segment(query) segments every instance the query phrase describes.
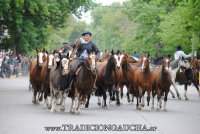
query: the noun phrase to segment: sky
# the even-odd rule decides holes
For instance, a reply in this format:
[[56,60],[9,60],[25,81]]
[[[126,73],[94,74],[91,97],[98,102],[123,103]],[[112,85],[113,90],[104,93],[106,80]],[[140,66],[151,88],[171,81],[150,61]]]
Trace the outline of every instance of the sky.
[[[105,6],[106,5],[110,5],[115,2],[119,2],[122,3],[127,0],[93,0],[94,2],[99,3]],[[91,12],[89,10],[87,13],[83,13],[83,17],[82,15],[81,19],[78,20],[84,21],[88,24],[90,24],[92,20],[91,16]]]

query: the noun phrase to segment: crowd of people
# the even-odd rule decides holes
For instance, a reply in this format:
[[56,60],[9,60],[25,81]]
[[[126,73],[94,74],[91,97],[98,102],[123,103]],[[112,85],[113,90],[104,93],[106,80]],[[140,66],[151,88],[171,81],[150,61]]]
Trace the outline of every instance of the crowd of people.
[[24,55],[18,54],[20,55],[15,55],[3,52],[0,52],[0,77],[5,78],[19,77],[17,76],[20,75],[24,75],[28,74],[28,70],[29,64],[31,60],[31,56]]

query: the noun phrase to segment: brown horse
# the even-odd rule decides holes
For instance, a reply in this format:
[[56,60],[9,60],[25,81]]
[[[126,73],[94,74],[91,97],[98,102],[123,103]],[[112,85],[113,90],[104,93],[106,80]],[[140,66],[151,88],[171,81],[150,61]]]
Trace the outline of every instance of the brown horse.
[[77,112],[78,114],[80,111],[81,105],[84,104],[85,104],[86,97],[90,95],[91,94],[93,90],[93,86],[96,78],[96,56],[94,52],[90,53],[89,52],[88,58],[80,65],[80,69],[77,73],[76,77],[75,78],[72,85],[73,91],[71,108],[70,112],[73,113]]
[[150,96],[152,90],[151,73],[149,66],[149,55],[144,55],[141,60],[142,64],[142,68],[137,70],[136,71],[134,76],[134,80],[137,96],[137,105],[136,105],[138,110],[141,110],[142,106],[141,104],[141,100],[146,91],[147,91],[147,100],[148,110],[150,110],[149,106]]
[[165,112],[167,110],[166,107],[167,100],[168,94],[170,90],[170,86],[172,85],[171,75],[169,71],[170,65],[170,58],[168,57],[163,57],[162,67],[157,68],[152,71],[152,84],[153,82],[152,94],[153,98],[152,99],[152,108],[154,108],[154,97],[157,93],[157,98],[158,102],[157,105],[157,109],[158,111],[161,107],[162,103],[162,97],[164,94],[164,108]]
[[130,102],[130,97],[129,95],[132,88],[133,91],[133,85],[134,87],[133,83],[134,79],[134,75],[135,69],[129,64],[128,59],[129,56],[125,53],[123,58],[122,61],[122,70],[123,76],[121,84],[120,82],[121,96],[122,99],[123,95],[123,86],[126,86],[127,88],[127,101]]
[[[36,99],[37,93],[41,91],[42,85],[41,73],[43,64],[47,59],[47,54],[45,48],[43,51],[36,49],[37,54],[37,58],[33,59],[30,65],[29,72],[30,70],[30,84],[32,85],[33,91],[33,97],[32,101],[35,105],[36,103]],[[41,96],[40,99],[41,101]]]
[[110,55],[109,51],[105,50],[103,54],[101,56],[98,61],[101,62],[108,61],[109,57],[110,57]]

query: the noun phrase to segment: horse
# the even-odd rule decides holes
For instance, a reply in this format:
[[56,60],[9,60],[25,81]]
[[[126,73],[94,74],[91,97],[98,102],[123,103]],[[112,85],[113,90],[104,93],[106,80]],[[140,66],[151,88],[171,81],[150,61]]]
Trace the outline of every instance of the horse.
[[[43,51],[36,49],[37,55],[38,56],[34,59],[32,61],[30,65],[29,71],[30,73],[30,84],[32,85],[33,93],[33,97],[32,101],[35,105],[36,103],[36,99],[37,93],[41,91],[42,86],[41,82],[42,84],[41,73],[43,64],[46,60],[47,56],[47,52],[44,48]],[[41,100],[41,96],[40,99],[38,100]]]
[[55,50],[53,53],[49,53],[47,57],[47,61],[43,63],[45,64],[44,65],[41,72],[42,84],[42,89],[44,93],[44,106],[47,107],[48,107],[49,103],[48,105],[48,101],[47,96],[50,96],[50,79],[49,81],[50,72],[51,68],[55,65],[55,60],[54,55],[56,52]]
[[134,80],[136,92],[137,98],[137,103],[136,108],[139,110],[141,110],[142,106],[141,101],[141,99],[144,95],[147,90],[147,102],[148,110],[147,108],[148,112],[150,109],[149,105],[150,99],[150,95],[152,90],[152,86],[151,77],[152,76],[149,66],[149,55],[143,55],[141,60],[142,64],[142,68],[137,70],[136,71],[134,76]]
[[170,87],[172,83],[171,75],[169,71],[170,65],[170,57],[164,57],[163,56],[162,67],[157,68],[152,71],[152,109],[154,109],[154,98],[157,93],[157,110],[159,110],[162,106],[162,97],[164,94],[164,111],[167,111],[166,106],[168,94],[170,90]]
[[[115,91],[118,91],[119,84],[119,81],[116,80],[121,77],[119,76],[121,75],[117,75],[117,69],[121,70],[121,63],[123,56],[123,55],[119,54],[118,52],[119,55],[115,54],[116,53],[112,50],[107,63],[106,64],[104,63],[98,65],[97,68],[97,78],[96,83],[97,89],[95,93],[96,96],[98,96],[98,105],[101,106],[101,98],[99,97],[103,96],[103,102],[102,107],[105,108],[107,107],[106,101],[107,97],[106,93],[108,90],[110,97],[110,102],[115,100]],[[117,100],[116,104],[119,105],[120,103],[118,97]],[[121,55],[121,59],[120,56],[120,55]],[[118,87],[116,87],[117,85]]]
[[197,90],[199,94],[200,97],[199,83],[198,72],[199,74],[198,69],[198,64],[196,64],[197,62],[197,60],[193,59],[191,62],[190,66],[188,67],[181,66],[177,73],[176,78],[175,80],[177,80],[175,81],[181,84],[184,84],[185,95],[184,93],[185,100],[189,100],[187,96],[187,89],[188,85],[191,85],[193,83]]
[[[134,78],[134,74],[135,70],[130,64],[128,61],[128,56],[129,58],[128,54],[124,53],[124,56],[122,60],[122,68],[123,78],[121,83],[120,84],[121,94],[121,98],[123,98],[123,86],[126,86],[127,88],[127,95],[126,93],[127,97],[127,100],[130,104],[130,99],[129,95],[131,91],[131,87],[133,90],[134,84],[133,85]],[[132,100],[133,102],[133,99]]]
[[89,52],[88,56],[85,60],[78,68],[77,74],[73,81],[72,86],[72,97],[71,95],[72,100],[70,112],[74,114],[77,110],[77,113],[80,113],[80,109],[82,104],[85,104],[86,97],[90,95],[93,91],[93,87],[96,77],[96,56],[95,52]]
[[50,71],[50,75],[49,77],[50,81],[50,85],[51,101],[50,105],[47,107],[52,110],[49,112],[53,113],[56,112],[55,107],[59,98],[61,98],[61,106],[60,110],[63,111],[65,110],[65,104],[66,94],[66,90],[69,85],[68,80],[68,75],[67,75],[69,71],[69,61],[70,63],[69,55],[65,56],[62,56],[61,53],[55,53],[54,55],[56,63],[56,66],[52,67]]
[[105,50],[103,54],[101,56],[98,61],[101,62],[107,61],[110,56],[110,55],[109,51]]

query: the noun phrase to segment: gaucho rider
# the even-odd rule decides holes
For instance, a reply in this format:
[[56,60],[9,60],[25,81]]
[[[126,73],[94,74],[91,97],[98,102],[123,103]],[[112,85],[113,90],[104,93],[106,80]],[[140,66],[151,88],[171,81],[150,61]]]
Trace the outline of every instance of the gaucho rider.
[[90,32],[84,32],[85,33],[82,33],[83,38],[84,39],[78,40],[71,46],[76,47],[77,47],[77,53],[76,51],[77,60],[72,66],[72,67],[69,73],[69,80],[68,82],[70,83],[69,90],[70,92],[72,89],[72,81],[76,75],[75,72],[75,70],[78,66],[79,65],[85,61],[85,58],[81,55],[84,53],[89,51],[92,52],[92,51],[96,53],[96,55],[97,59],[98,59],[100,55],[99,50],[94,42],[93,43],[90,39],[92,35],[92,33]]

